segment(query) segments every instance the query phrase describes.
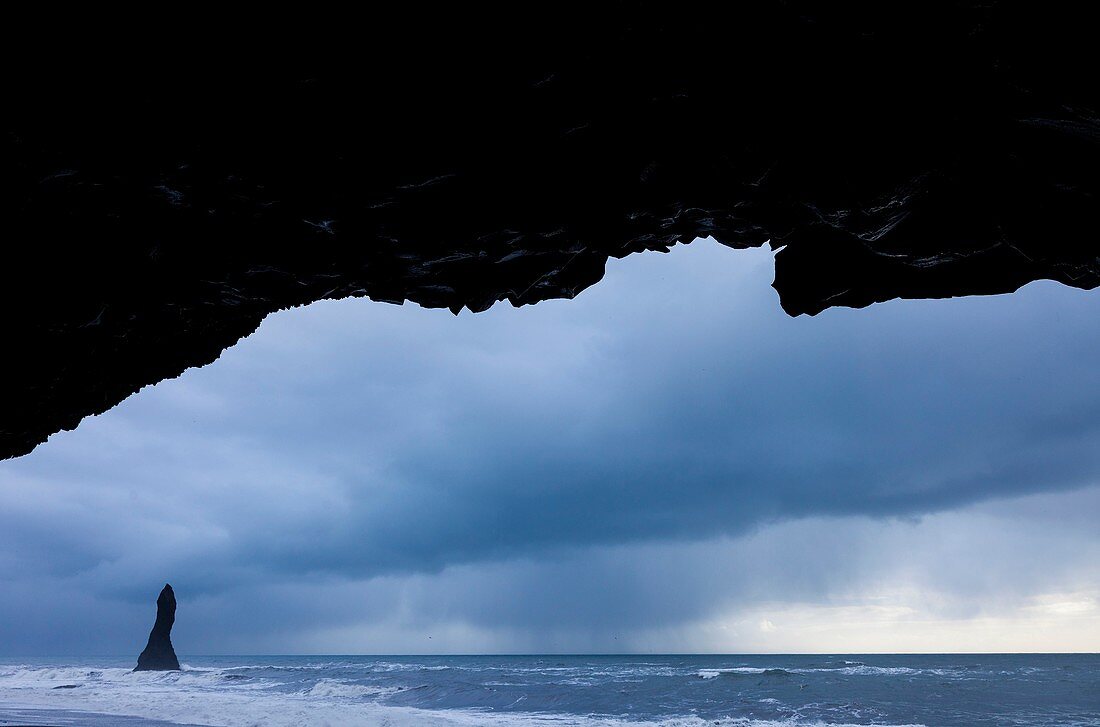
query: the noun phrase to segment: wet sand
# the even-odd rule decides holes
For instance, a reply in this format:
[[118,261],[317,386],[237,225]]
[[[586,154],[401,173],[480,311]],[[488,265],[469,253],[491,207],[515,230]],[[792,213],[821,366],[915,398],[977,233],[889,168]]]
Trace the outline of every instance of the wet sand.
[[170,727],[179,727],[178,723],[174,723],[137,717],[128,717],[90,712],[65,710],[29,709],[12,708],[0,706],[0,727]]

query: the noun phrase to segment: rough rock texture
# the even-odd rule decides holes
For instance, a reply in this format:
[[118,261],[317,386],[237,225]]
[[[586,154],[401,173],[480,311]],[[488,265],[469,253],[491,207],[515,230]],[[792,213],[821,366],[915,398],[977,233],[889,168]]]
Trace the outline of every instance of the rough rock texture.
[[158,671],[179,670],[180,666],[171,642],[170,635],[175,619],[176,601],[172,587],[166,583],[157,600],[157,616],[146,647],[140,654],[134,671]]
[[503,299],[517,305],[575,295],[601,278],[606,260],[710,235],[732,248],[772,244],[781,305],[792,315],[906,297],[1001,293],[1043,277],[1085,289],[1100,285],[1096,224],[1100,137],[1093,29],[1088,4],[938,3],[748,2],[716,3],[514,4],[514,10],[472,9],[466,5],[379,11],[365,17],[251,17],[245,22],[190,9],[118,18],[61,13],[6,22],[0,60],[6,111],[0,122],[3,182],[0,317],[6,343],[0,366],[0,458],[27,453],[52,433],[108,408],[144,386],[212,361],[275,310],[348,295],[478,312]]

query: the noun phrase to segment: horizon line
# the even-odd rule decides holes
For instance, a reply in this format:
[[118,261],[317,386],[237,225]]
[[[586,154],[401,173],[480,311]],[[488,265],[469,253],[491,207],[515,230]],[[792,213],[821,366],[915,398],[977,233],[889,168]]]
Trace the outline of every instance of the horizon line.
[[[255,657],[268,658],[285,657],[306,658],[310,657],[373,658],[449,658],[472,657],[706,657],[816,656],[1048,656],[1100,656],[1099,651],[967,651],[945,652],[830,652],[536,652],[459,653],[267,653],[181,654],[177,656],[197,658]],[[136,658],[130,653],[120,654],[22,654],[0,655],[0,659],[31,658]]]

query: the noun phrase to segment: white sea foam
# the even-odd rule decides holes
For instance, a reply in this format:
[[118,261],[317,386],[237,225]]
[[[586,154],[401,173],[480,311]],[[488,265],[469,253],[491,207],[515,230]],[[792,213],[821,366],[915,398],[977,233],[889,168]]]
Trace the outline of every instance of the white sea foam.
[[399,692],[402,688],[359,684],[353,683],[348,680],[323,678],[307,689],[301,692],[304,696],[326,698],[336,697],[351,698],[383,698]]
[[722,674],[764,674],[765,668],[749,667],[733,667],[729,668],[701,669],[697,675],[704,679],[712,679],[718,677]]
[[[260,679],[226,679],[235,669],[188,669],[178,672],[135,672],[122,668],[52,667],[9,666],[0,670],[0,704],[5,709],[68,709],[166,720],[174,722],[222,727],[317,725],[323,727],[374,725],[389,727],[472,727],[479,724],[500,727],[715,727],[715,720],[689,716],[644,722],[611,717],[547,714],[504,714],[473,710],[431,710],[378,704],[375,700],[391,694],[390,688],[358,684],[342,679],[323,679],[295,694],[271,689],[276,684]],[[719,727],[824,727],[823,723],[792,720],[769,721],[746,718],[717,720]],[[78,685],[68,690],[56,686]]]
[[708,679],[715,678],[723,674],[777,675],[790,674],[801,671],[811,671],[809,670],[788,669],[779,667],[732,667],[728,668],[702,669],[697,673],[701,678]]
[[905,667],[879,667],[875,666],[859,665],[836,670],[840,673],[850,675],[889,676],[916,675],[922,673],[923,670]]
[[852,676],[907,676],[928,673],[944,676],[954,674],[954,670],[934,669],[925,670],[906,667],[883,667],[861,664],[857,665],[834,668],[738,667],[703,669],[698,671],[698,676],[704,679],[712,679],[725,674],[751,674],[762,675],[773,674],[777,675],[792,674],[829,673]]

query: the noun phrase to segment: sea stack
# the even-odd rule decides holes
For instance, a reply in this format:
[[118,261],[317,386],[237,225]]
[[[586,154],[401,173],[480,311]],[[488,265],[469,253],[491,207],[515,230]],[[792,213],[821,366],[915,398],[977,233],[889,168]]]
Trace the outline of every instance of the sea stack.
[[170,635],[175,619],[176,603],[174,592],[170,584],[165,584],[157,600],[157,615],[146,646],[139,656],[137,665],[133,671],[156,671],[179,670],[180,666],[171,642]]

